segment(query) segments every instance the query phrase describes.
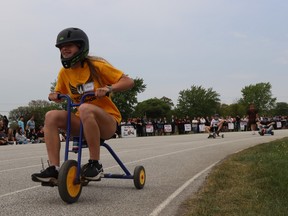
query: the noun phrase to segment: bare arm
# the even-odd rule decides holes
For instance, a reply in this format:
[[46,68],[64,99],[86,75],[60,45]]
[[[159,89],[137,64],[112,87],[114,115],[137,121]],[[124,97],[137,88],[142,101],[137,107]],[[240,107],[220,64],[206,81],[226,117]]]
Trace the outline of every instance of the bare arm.
[[117,83],[116,83],[111,86],[112,88],[112,92],[119,92],[123,91],[128,90],[134,87],[134,80],[127,76],[123,74],[122,76]]
[[123,74],[121,78],[120,78],[118,82],[110,86],[110,88],[106,86],[106,87],[96,89],[95,94],[95,96],[100,97],[101,97],[105,96],[107,92],[119,92],[123,91],[128,90],[134,87],[134,80],[127,76]]

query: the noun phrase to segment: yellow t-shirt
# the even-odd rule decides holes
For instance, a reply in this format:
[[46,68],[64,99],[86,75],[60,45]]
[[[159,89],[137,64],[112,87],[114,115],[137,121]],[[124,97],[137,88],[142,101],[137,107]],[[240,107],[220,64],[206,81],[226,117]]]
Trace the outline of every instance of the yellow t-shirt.
[[[59,92],[62,94],[67,94],[70,96],[74,103],[79,103],[82,95],[77,91],[77,86],[93,82],[94,86],[94,89],[101,87],[98,81],[94,80],[91,74],[87,63],[85,62],[83,67],[74,69],[72,68],[67,69],[63,68],[60,70],[55,88],[55,92]],[[104,86],[109,85],[116,83],[120,79],[123,74],[123,72],[115,68],[109,64],[103,61],[92,60],[93,65],[97,66],[99,69],[99,76],[100,76]],[[101,108],[114,117],[116,121],[120,124],[121,120],[121,116],[120,112],[114,103],[112,102],[111,97],[105,97],[98,99],[94,96],[87,96],[85,102],[86,103],[90,103],[95,105]],[[78,111],[75,115],[79,115]]]

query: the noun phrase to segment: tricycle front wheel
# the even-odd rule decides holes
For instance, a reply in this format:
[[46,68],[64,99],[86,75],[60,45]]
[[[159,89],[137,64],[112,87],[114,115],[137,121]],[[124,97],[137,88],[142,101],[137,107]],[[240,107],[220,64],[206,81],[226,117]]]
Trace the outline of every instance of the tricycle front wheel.
[[80,182],[81,181],[76,181],[77,175],[77,165],[78,167],[77,161],[73,160],[68,160],[64,162],[59,171],[58,182],[58,189],[60,196],[62,200],[68,203],[73,203],[77,201],[80,196],[82,190],[82,186]]

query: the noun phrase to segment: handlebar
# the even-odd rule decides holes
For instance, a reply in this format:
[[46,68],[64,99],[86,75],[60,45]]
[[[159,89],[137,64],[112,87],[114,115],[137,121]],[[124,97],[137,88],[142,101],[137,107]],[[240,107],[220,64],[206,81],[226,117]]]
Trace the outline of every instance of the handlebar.
[[[68,104],[72,104],[71,101],[72,103],[71,97],[69,95],[65,94],[58,94],[57,97],[57,99],[61,100],[59,99],[65,98],[67,100]],[[75,104],[75,106],[82,104],[87,96],[95,96],[95,92],[89,92],[82,95],[82,96],[79,104]]]
[[[95,96],[95,92],[88,92],[84,94],[83,94],[80,101],[79,105],[82,104],[87,96]],[[71,99],[69,95],[63,94],[58,94],[57,97],[58,101],[59,100],[63,98],[64,98],[68,101],[71,102]],[[107,92],[105,96],[109,97],[110,96],[110,92]]]

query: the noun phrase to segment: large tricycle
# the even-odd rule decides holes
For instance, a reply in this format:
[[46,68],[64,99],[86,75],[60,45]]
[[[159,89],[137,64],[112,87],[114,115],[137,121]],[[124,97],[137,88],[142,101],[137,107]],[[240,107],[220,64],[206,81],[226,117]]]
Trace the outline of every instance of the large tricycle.
[[[86,96],[94,96],[94,92],[90,92],[83,95],[81,99],[80,103],[73,103],[72,99],[68,95],[60,94],[58,96],[59,99],[67,99],[67,116],[68,114],[67,122],[66,139],[65,150],[64,163],[61,165],[57,182],[42,183],[43,186],[58,186],[59,193],[62,200],[68,203],[73,203],[77,201],[80,196],[82,190],[82,186],[86,186],[89,182],[89,180],[85,179],[81,171],[82,167],[81,162],[82,153],[82,149],[88,146],[84,144],[83,126],[81,122],[80,128],[79,137],[74,137],[73,140],[78,139],[79,146],[78,146],[77,150],[73,149],[70,141],[72,137],[70,133],[71,129],[71,111],[73,107],[80,106],[85,100]],[[104,178],[125,179],[133,179],[134,185],[137,189],[141,189],[144,187],[146,180],[146,175],[144,167],[140,165],[135,167],[133,175],[132,175],[113,150],[104,140],[101,139],[100,146],[105,147],[123,170],[123,174],[104,173]],[[73,160],[69,159],[69,153],[72,152],[77,153],[77,160]]]

